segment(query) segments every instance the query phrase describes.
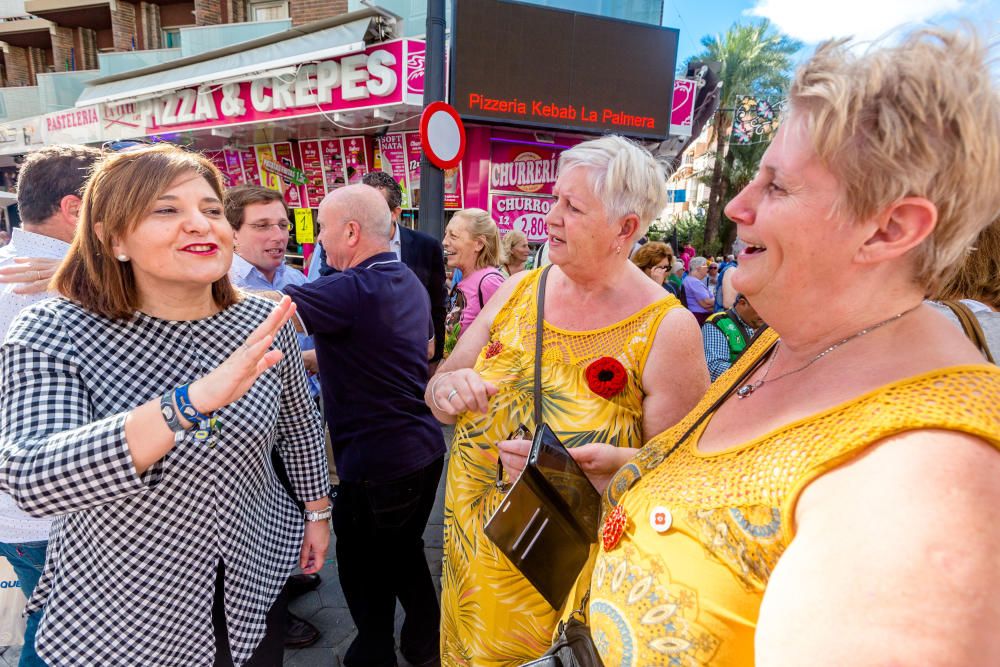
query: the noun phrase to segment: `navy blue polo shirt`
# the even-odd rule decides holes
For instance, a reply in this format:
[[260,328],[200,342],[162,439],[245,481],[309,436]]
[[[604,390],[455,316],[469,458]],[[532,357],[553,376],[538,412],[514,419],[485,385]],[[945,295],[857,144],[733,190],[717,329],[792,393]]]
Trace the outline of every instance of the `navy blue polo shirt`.
[[428,379],[427,342],[434,336],[428,294],[413,272],[391,252],[380,253],[345,271],[305,284],[286,288],[310,334],[314,336],[327,424],[330,430],[338,477],[348,482],[388,482],[429,465],[444,454],[445,448],[441,428],[424,402],[423,395]]

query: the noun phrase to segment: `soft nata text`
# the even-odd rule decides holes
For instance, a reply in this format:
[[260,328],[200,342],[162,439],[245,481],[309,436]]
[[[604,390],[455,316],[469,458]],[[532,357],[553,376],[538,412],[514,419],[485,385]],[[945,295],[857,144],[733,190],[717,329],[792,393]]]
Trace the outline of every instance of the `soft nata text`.
[[395,55],[385,50],[376,50],[366,54],[357,54],[301,66],[294,77],[287,75],[259,78],[249,81],[219,84],[205,84],[197,88],[189,88],[137,103],[137,112],[144,118],[146,127],[165,127],[244,117],[251,108],[257,114],[327,105],[336,102],[357,102],[363,104],[372,98],[384,97],[396,91],[399,76],[394,68],[397,60]]
[[500,99],[487,96],[480,93],[470,93],[468,97],[468,106],[471,111],[481,111],[497,115],[510,115],[537,119],[545,121],[570,121],[655,130],[655,119],[650,116],[635,115],[609,108],[595,109],[573,104],[561,105],[540,100]]

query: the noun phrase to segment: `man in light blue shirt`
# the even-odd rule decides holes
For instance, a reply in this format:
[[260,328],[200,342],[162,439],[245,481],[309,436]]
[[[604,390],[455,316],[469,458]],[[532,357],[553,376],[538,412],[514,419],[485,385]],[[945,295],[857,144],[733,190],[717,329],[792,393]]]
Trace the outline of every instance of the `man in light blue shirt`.
[[[226,198],[226,216],[234,229],[235,251],[229,277],[235,286],[247,290],[284,292],[286,287],[304,284],[308,280],[303,274],[285,263],[285,255],[289,238],[289,215],[281,193],[260,186],[248,185],[229,189]],[[315,397],[319,395],[319,382],[313,338],[299,334],[298,338],[303,354],[311,394]]]

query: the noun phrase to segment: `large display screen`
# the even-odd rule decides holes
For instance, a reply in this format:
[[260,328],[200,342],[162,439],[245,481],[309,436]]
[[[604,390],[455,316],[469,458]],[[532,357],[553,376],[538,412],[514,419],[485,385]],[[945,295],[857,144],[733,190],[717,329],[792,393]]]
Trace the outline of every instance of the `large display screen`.
[[678,33],[676,29],[640,24],[504,0],[455,0],[451,87],[451,102],[464,118],[590,132],[610,131],[634,137],[661,139],[669,134]]

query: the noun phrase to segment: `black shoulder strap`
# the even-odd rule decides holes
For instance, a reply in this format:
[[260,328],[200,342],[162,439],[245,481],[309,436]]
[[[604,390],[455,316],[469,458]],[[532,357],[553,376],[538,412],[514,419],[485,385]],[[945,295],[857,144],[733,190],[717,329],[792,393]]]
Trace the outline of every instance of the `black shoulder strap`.
[[542,343],[544,327],[544,304],[547,275],[552,265],[547,265],[542,271],[538,281],[536,304],[536,334],[534,368],[534,409],[535,429],[537,430],[542,423],[541,378]]
[[482,276],[477,286],[477,292],[479,304],[481,310],[485,305],[484,299],[482,291],[482,284],[486,278],[492,275],[503,275],[498,271],[495,271],[487,273]]

